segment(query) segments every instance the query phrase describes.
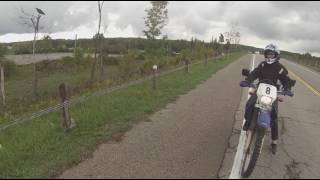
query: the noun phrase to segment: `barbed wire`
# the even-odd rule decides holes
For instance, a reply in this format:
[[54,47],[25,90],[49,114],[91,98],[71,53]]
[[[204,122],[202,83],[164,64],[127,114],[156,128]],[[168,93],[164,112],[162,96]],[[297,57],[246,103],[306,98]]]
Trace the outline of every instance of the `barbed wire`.
[[[134,81],[127,83],[123,84],[113,87],[98,91],[90,94],[91,95],[80,97],[82,96],[72,99],[71,99],[53,106],[46,108],[34,113],[27,117],[23,117],[17,118],[1,126],[0,127],[0,132],[1,132],[8,128],[24,122],[29,121],[42,116],[49,113],[58,111],[59,110],[67,106],[71,107],[80,103],[85,102],[89,99],[107,94],[112,92],[118,90],[129,87],[130,86],[142,83],[153,78],[153,75],[149,75],[147,76]],[[185,67],[187,66],[183,65],[182,66],[174,69],[162,72],[157,73],[157,77],[159,77],[187,68]],[[190,66],[190,67],[198,64],[203,63],[203,61],[199,61],[188,65]],[[216,59],[220,58],[220,56],[213,58]]]

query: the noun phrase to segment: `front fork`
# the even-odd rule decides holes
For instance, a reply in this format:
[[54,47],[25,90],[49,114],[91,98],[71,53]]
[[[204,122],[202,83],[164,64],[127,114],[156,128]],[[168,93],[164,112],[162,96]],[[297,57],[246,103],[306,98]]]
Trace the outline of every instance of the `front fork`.
[[247,134],[247,139],[245,145],[245,151],[249,151],[248,150],[252,142],[252,138],[256,137],[255,136],[255,133],[257,133],[257,128],[261,129],[265,129],[264,130],[265,133],[267,129],[271,127],[271,122],[272,116],[271,118],[272,113],[271,111],[267,111],[256,108],[255,107],[253,114],[253,119],[252,119],[248,130],[246,136]]
[[250,125],[246,133],[247,138],[246,139],[245,148],[245,152],[248,153],[250,152],[248,152],[249,150],[249,146],[250,148],[252,141],[253,143],[252,139],[253,139],[255,135],[256,129],[257,120],[259,111],[256,107],[253,112],[252,118],[250,124]]

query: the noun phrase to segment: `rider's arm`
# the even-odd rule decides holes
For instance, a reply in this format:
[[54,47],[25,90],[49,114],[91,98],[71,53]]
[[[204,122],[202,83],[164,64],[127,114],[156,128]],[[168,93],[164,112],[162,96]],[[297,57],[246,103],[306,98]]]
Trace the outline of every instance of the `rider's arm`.
[[257,67],[247,76],[245,80],[251,83],[259,77],[261,72],[262,67],[262,63],[261,63],[257,66],[259,67]]
[[290,82],[290,78],[289,78],[287,69],[283,66],[281,64],[281,68],[279,72],[279,79],[283,86],[284,90],[290,90],[291,88]]

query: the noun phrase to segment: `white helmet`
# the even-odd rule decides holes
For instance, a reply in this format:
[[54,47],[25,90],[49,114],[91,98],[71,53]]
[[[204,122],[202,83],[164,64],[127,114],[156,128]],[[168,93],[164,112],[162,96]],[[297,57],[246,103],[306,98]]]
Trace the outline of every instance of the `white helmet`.
[[264,55],[266,63],[270,64],[274,64],[273,63],[278,61],[280,58],[280,52],[277,47],[277,46],[273,44],[270,44],[266,46],[264,50]]

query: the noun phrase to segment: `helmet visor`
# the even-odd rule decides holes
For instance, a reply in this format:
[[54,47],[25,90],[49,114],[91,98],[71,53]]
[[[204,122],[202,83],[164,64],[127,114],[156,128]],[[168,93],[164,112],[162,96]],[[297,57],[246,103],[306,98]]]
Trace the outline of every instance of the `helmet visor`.
[[265,54],[265,58],[271,58],[272,59],[276,57],[276,53],[273,51],[266,51]]

